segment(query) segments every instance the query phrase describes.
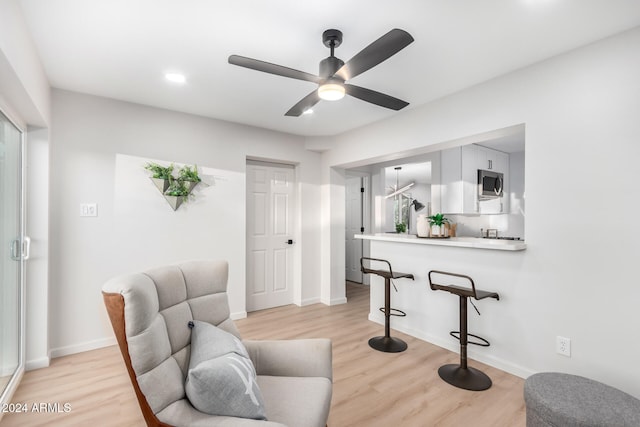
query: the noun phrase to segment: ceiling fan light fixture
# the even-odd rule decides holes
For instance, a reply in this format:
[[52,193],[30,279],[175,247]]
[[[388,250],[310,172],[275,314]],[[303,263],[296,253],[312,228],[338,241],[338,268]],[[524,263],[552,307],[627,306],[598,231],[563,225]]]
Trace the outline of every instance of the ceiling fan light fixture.
[[336,83],[326,83],[318,87],[318,96],[324,100],[333,101],[342,99],[345,95],[345,89],[343,85]]

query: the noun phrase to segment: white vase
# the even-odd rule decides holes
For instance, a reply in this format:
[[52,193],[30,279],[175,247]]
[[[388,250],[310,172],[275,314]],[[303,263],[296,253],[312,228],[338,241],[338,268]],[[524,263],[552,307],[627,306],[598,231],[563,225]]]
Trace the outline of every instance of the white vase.
[[426,214],[420,214],[417,218],[416,226],[416,230],[418,237],[428,237],[429,235],[429,223]]

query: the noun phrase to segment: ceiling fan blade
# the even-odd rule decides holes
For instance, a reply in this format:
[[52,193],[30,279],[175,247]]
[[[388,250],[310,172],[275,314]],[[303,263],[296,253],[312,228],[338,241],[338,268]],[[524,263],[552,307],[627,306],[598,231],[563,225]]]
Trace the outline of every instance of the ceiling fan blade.
[[316,89],[296,104],[288,111],[284,114],[287,116],[297,117],[304,113],[308,109],[312,107],[321,100],[319,96],[317,89]]
[[349,80],[360,74],[381,63],[401,50],[414,41],[413,37],[406,31],[399,29],[393,29],[366,47],[343,65],[335,74],[345,80]]
[[306,81],[317,83],[320,83],[321,79],[320,77],[315,75],[294,69],[254,59],[237,55],[231,55],[228,59],[228,63],[235,65],[280,76]]
[[349,84],[344,84],[346,93],[352,96],[367,102],[383,107],[395,110],[399,110],[409,105],[409,103],[388,95],[376,91]]

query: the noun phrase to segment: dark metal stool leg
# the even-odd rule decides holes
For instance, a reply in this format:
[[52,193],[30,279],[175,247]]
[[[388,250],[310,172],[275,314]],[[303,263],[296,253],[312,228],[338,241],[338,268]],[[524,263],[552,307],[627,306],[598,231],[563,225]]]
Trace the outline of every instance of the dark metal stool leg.
[[385,278],[385,335],[372,338],[368,341],[370,346],[375,349],[384,352],[401,352],[407,349],[407,344],[402,340],[390,336],[390,318],[391,314],[390,299],[390,278]]
[[438,372],[441,378],[448,383],[457,387],[468,390],[477,391],[485,390],[491,387],[492,383],[491,379],[485,374],[479,370],[467,366],[467,346],[468,342],[467,321],[467,297],[463,296],[459,296],[460,302],[460,365],[453,364],[445,365],[439,368]]

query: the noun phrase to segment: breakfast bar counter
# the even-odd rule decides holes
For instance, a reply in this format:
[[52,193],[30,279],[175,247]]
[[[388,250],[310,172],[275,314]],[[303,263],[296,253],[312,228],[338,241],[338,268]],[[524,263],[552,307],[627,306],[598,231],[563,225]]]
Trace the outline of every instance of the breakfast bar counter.
[[[394,271],[401,271],[413,275],[416,280],[394,279],[393,283],[391,307],[405,312],[407,317],[392,317],[390,324],[392,330],[399,331],[455,352],[459,352],[459,342],[448,334],[451,330],[459,330],[459,311],[447,292],[435,292],[429,288],[428,271],[436,270],[466,275],[473,279],[477,288],[489,290],[500,294],[500,300],[488,299],[473,302],[483,316],[478,316],[472,308],[469,313],[469,332],[485,338],[491,343],[490,347],[470,346],[468,353],[470,358],[521,376],[526,376],[530,373],[505,361],[527,359],[526,348],[521,341],[529,332],[529,325],[533,318],[523,318],[523,307],[527,307],[529,288],[523,288],[523,265],[535,261],[535,248],[528,248],[523,240],[508,240],[465,237],[437,238],[419,238],[414,235],[382,233],[355,235],[365,243],[364,254],[372,258],[384,259],[390,262]],[[385,303],[385,287],[383,278],[370,276],[370,303],[369,320],[383,325],[385,318],[379,310]],[[368,337],[363,337],[364,346]]]
[[406,243],[410,244],[433,245],[495,250],[510,251],[520,251],[526,249],[526,245],[524,241],[520,240],[506,240],[485,238],[465,237],[435,238],[420,238],[415,235],[400,233],[378,233],[376,234],[358,234],[354,236],[358,239]]

